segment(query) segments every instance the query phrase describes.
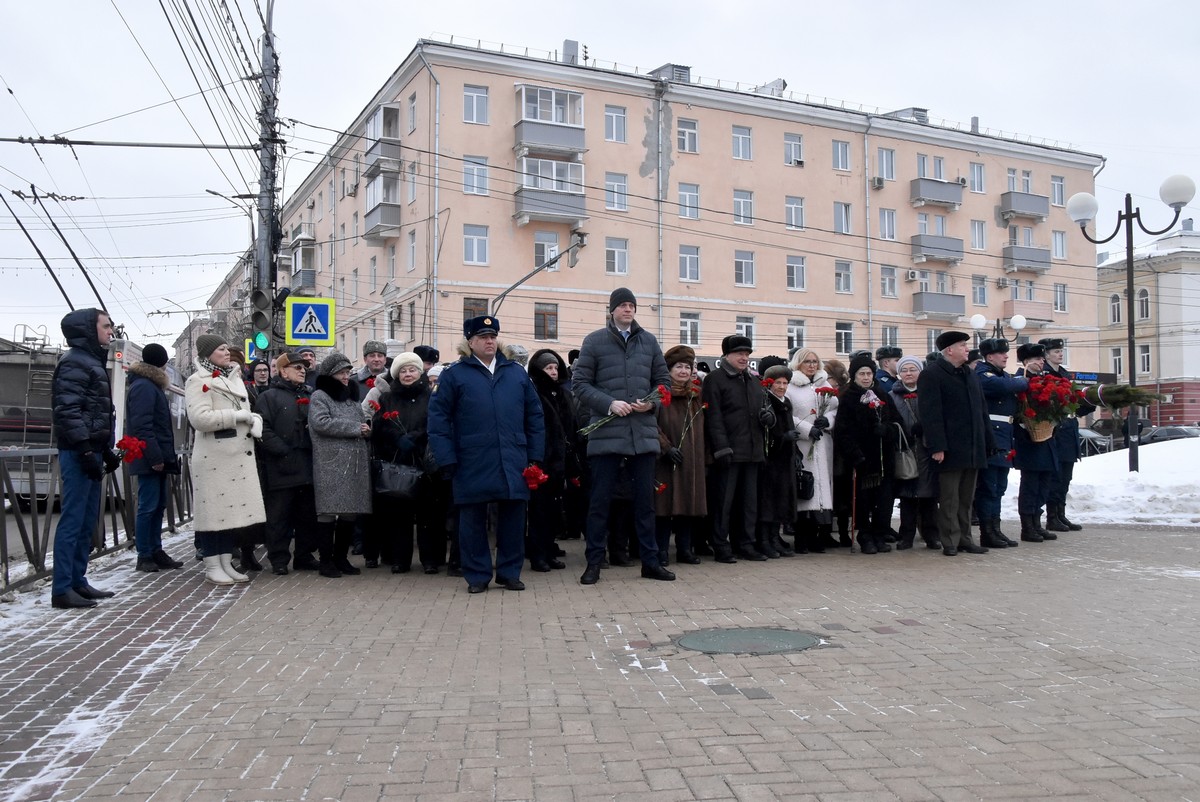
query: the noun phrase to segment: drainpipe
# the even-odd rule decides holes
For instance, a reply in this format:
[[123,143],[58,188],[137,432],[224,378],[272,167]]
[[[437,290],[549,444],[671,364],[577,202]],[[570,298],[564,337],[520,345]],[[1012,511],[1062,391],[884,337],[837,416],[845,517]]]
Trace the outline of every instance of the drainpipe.
[[871,176],[868,167],[870,163],[869,154],[869,131],[873,121],[873,115],[867,114],[867,126],[864,132],[864,213],[866,276],[867,326],[868,324],[867,343],[873,342],[873,307],[872,294],[873,280],[871,238],[871,219],[870,208]]
[[436,342],[439,335],[439,294],[440,223],[440,83],[423,54],[423,44],[416,52],[434,83],[435,87],[434,122],[433,209],[434,207],[432,249],[433,259],[431,277],[432,320],[431,341]]
[[661,342],[664,337],[664,230],[663,205],[664,201],[663,172],[663,115],[664,97],[668,87],[668,82],[662,78],[655,82],[655,105],[657,148],[656,183],[657,237],[657,271],[658,275],[657,296],[657,315],[658,319],[657,336]]

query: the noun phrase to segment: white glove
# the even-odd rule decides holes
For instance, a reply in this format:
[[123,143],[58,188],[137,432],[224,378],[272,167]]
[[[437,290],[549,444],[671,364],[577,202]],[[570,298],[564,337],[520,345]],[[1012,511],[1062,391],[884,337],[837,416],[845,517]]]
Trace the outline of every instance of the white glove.
[[234,414],[234,423],[251,423],[254,414],[248,409],[237,409]]
[[261,439],[263,432],[263,420],[262,416],[256,413],[252,413],[251,430],[251,434],[254,439]]

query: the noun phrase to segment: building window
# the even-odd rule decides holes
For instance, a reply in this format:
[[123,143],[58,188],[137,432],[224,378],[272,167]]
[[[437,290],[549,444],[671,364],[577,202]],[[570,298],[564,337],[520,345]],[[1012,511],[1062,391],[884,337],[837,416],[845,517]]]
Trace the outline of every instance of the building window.
[[935,156],[933,159],[933,178],[937,180],[945,180],[945,161],[943,157],[939,156]]
[[784,138],[784,161],[785,165],[794,166],[799,166],[803,164],[803,138],[801,134],[785,133]]
[[346,197],[348,187],[347,182],[347,168],[340,168],[340,180],[341,184],[340,197]]
[[894,347],[899,345],[899,327],[892,325],[883,325],[881,331],[881,345]]
[[627,188],[627,176],[623,174],[605,173],[605,205],[608,210],[628,211]]
[[788,319],[786,328],[787,344],[788,352],[805,347],[805,339],[806,321],[802,319]]
[[536,231],[534,237],[534,267],[541,267],[559,254],[559,237],[557,232],[543,231]]
[[1062,176],[1051,176],[1051,204],[1057,206],[1065,206],[1065,178]]
[[534,340],[558,340],[558,305],[549,303],[534,303]]
[[347,238],[346,233],[346,227],[344,223],[339,225],[339,249],[342,254],[346,253]]
[[489,180],[488,161],[486,157],[474,156],[464,156],[463,161],[463,194],[487,195],[489,191]]
[[581,163],[548,159],[522,158],[523,186],[527,188],[578,194],[583,194],[584,168]]
[[626,109],[622,107],[605,105],[605,140],[614,142],[623,143],[627,142],[626,131]]
[[488,314],[488,300],[485,298],[464,297],[463,302],[463,320],[465,321],[480,316]]
[[1136,298],[1137,320],[1149,320],[1151,316],[1150,299],[1150,295],[1148,289],[1144,288],[1139,288],[1135,297]]
[[835,263],[835,292],[840,293],[853,293],[852,272],[852,263],[848,261],[837,260]]
[[411,272],[416,269],[417,255],[417,234],[415,230],[409,230],[407,238],[407,271]]
[[752,225],[754,221],[753,198],[753,192],[744,190],[734,190],[733,213],[734,222],[738,224],[748,225]]
[[400,184],[399,179],[396,175],[381,174],[368,180],[365,200],[367,212],[384,203],[395,204],[400,204]]
[[949,291],[949,273],[946,271],[936,271],[934,275],[934,287],[936,292],[942,294],[947,294]]
[[898,295],[897,268],[895,266],[883,265],[880,269],[880,292],[882,297],[896,298]]
[[408,130],[410,134],[415,130],[417,123],[417,97],[415,93],[408,97],[408,121],[409,125]]
[[836,170],[850,170],[850,142],[834,140],[832,143],[832,167]]
[[359,276],[357,268],[351,271],[351,282],[350,286],[351,290],[351,303],[356,304],[359,299]]
[[346,279],[341,277],[338,281],[339,293],[338,303],[342,306],[346,306],[348,304],[348,300],[346,286]]
[[1109,312],[1110,324],[1117,324],[1121,323],[1121,313],[1122,299],[1118,294],[1112,294],[1109,299]]
[[415,160],[409,163],[407,179],[408,186],[407,199],[409,203],[414,202],[416,198],[416,190],[417,184],[416,180],[418,168],[418,164]]
[[396,278],[397,260],[396,244],[390,244],[388,250],[388,274],[390,280]]
[[489,121],[488,104],[488,87],[464,85],[464,113],[463,122],[486,125]]
[[576,126],[583,126],[583,97],[580,93],[563,90],[530,86],[523,86],[519,88],[522,101],[522,119],[546,123]]
[[801,255],[788,255],[786,258],[786,286],[788,290],[802,291],[806,291],[806,257]]
[[488,265],[488,226],[465,224],[464,229],[464,264]]
[[896,211],[892,209],[880,209],[880,227],[879,238],[883,240],[895,240],[897,236],[896,229]]
[[917,178],[924,178],[929,177],[929,171],[928,167],[929,163],[929,157],[924,154],[917,154]]
[[745,160],[752,160],[752,145],[751,128],[742,126],[733,126],[732,131],[732,154],[734,159]]
[[699,219],[699,185],[681,183],[679,186],[679,216],[682,218],[693,219]]
[[370,281],[369,288],[370,294],[374,294],[375,290],[378,285],[377,262],[377,257],[371,255],[369,262],[369,273]]
[[754,286],[755,282],[755,274],[754,253],[751,251],[735,250],[734,271],[735,284],[739,286]]
[[970,163],[970,170],[969,187],[971,192],[978,193],[982,193],[986,192],[985,177],[985,166],[981,163]]
[[1021,191],[1028,194],[1032,192],[1032,172],[1028,170],[1023,170],[1021,173]]
[[975,250],[986,250],[987,245],[986,240],[986,221],[978,220],[970,220],[970,226],[971,248]]
[[878,148],[877,164],[878,176],[887,180],[895,180],[895,149]]
[[1123,373],[1122,349],[1119,347],[1110,348],[1110,359],[1111,369],[1113,373],[1119,376]]
[[1065,231],[1052,231],[1052,257],[1058,259],[1067,259],[1067,236]]
[[785,199],[785,224],[788,229],[799,230],[805,228],[804,211],[804,197],[787,196]]
[[934,233],[938,236],[948,236],[947,225],[947,217],[944,215],[934,215]]
[[917,282],[918,292],[929,292],[931,287],[930,282],[930,271],[926,270],[917,270]]
[[1151,345],[1138,345],[1138,372],[1141,374],[1149,374],[1151,371]]
[[315,205],[317,218],[315,218],[319,221],[323,220],[324,208],[324,192],[318,192],[317,201]]
[[926,348],[929,353],[937,350],[936,343],[937,338],[943,333],[943,329],[930,329],[926,331],[927,337],[927,341]]
[[834,202],[834,229],[835,233],[844,234],[851,234],[851,229],[852,219],[851,215],[852,207],[850,203]]
[[924,235],[929,233],[929,217],[928,213],[921,212],[917,214],[917,234]]
[[628,274],[628,240],[621,238],[606,237],[605,242],[606,246],[605,255],[606,274],[623,276]]
[[835,353],[848,355],[854,349],[853,334],[853,323],[849,322],[835,322]]
[[1067,285],[1064,283],[1057,283],[1053,285],[1053,311],[1058,312],[1068,312],[1067,293]]
[[677,123],[677,148],[680,153],[698,153],[698,122],[694,120],[679,119]]
[[698,346],[700,341],[700,314],[691,312],[681,312],[679,321],[680,339],[681,344],[692,346]]
[[359,234],[359,215],[357,211],[352,214],[352,244],[357,245]]
[[753,316],[737,316],[735,319],[735,333],[748,338],[753,341],[755,337],[755,320]]
[[1017,172],[1016,168],[1007,168],[1006,172],[1007,184],[1007,191],[1013,192],[1017,190],[1018,185],[1017,182]]
[[700,281],[700,249],[698,246],[682,245],[679,248],[679,278],[683,281]]
[[972,275],[972,304],[978,306],[986,306],[988,302],[988,293],[987,280],[986,276],[980,275]]

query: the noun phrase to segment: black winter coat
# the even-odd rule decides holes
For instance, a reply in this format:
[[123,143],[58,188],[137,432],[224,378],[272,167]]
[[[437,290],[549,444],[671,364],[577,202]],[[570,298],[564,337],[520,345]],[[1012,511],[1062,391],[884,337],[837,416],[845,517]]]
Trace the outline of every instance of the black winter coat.
[[58,448],[86,452],[110,448],[114,441],[115,410],[111,398],[111,383],[106,369],[107,349],[100,345],[96,332],[99,311],[95,309],[79,309],[66,315],[61,324],[62,333],[70,347],[57,362],[52,381],[52,412]]
[[722,367],[707,375],[702,386],[702,398],[708,405],[704,415],[706,443],[713,460],[719,460],[727,456],[737,463],[762,463],[764,459],[764,443],[763,426],[759,420],[759,413],[766,402],[766,392],[759,379],[746,371],[731,373]]
[[143,457],[129,463],[127,469],[131,475],[162,475],[153,469],[153,465],[173,466],[177,461],[169,400],[164,392],[170,380],[163,369],[143,362],[137,362],[128,369],[129,381],[126,399],[126,419],[124,425],[125,434],[135,437],[145,442]]
[[986,468],[989,452],[995,449],[984,397],[978,376],[965,365],[955,369],[946,359],[938,359],[921,371],[918,380],[918,404],[925,445],[930,454],[944,451],[944,459],[937,467],[938,472]]
[[[380,409],[375,412],[372,422],[371,439],[374,456],[380,460],[425,468],[423,459],[428,445],[428,410],[431,392],[427,377],[423,373],[414,384],[406,386],[396,379],[390,383],[388,392],[381,394],[379,398]],[[393,417],[384,417],[393,412],[397,414]]]
[[576,455],[577,435],[576,415],[572,398],[564,385],[566,378],[566,365],[557,353],[547,348],[534,353],[529,364],[535,364],[544,353],[553,354],[559,364],[558,381],[553,379],[541,369],[530,368],[530,376],[541,401],[545,425],[545,451],[543,460],[545,471],[552,476],[579,475]]
[[768,391],[765,398],[775,414],[775,424],[765,431],[766,447],[765,464],[760,471],[758,481],[758,521],[770,523],[789,523],[796,517],[796,486],[795,482],[796,462],[800,457],[795,444],[787,435],[795,429],[791,402],[787,398],[779,399]]
[[275,490],[313,485],[313,461],[312,444],[308,429],[308,418],[311,390],[306,383],[295,385],[276,375],[258,397],[253,410],[263,417],[263,435],[259,444],[259,455],[266,490]]
[[890,477],[894,471],[895,446],[898,441],[898,431],[894,424],[901,420],[893,404],[893,397],[876,382],[870,388],[881,403],[876,409],[862,400],[867,390],[852,382],[839,395],[838,411],[834,426],[834,446],[846,473],[854,469],[862,477]]

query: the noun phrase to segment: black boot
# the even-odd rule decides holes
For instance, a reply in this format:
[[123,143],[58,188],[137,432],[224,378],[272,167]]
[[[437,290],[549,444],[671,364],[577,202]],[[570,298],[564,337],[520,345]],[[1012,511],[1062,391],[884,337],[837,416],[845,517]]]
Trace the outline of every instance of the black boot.
[[1059,504],[1057,507],[1058,519],[1066,526],[1069,531],[1081,531],[1083,527],[1070,521],[1066,516],[1065,508],[1065,504]]
[[774,548],[772,540],[772,536],[773,530],[777,528],[775,524],[769,524],[761,523],[757,526],[756,549],[769,559],[776,559],[781,556],[779,551]]
[[241,558],[240,571],[244,573],[247,572],[262,572],[263,566],[256,560],[253,547],[247,547],[243,546],[241,549]]
[[776,533],[771,537],[771,545],[782,557],[790,557],[795,555],[795,550],[782,538],[780,534]]
[[985,520],[981,519],[979,524],[980,534],[979,542],[981,546],[991,549],[993,548],[998,549],[1007,547],[1008,543],[997,535],[991,520]]
[[1038,527],[1034,521],[1034,516],[1022,514],[1020,515],[1021,527],[1020,539],[1023,541],[1039,543],[1045,539],[1037,532]]
[[1001,520],[998,518],[993,518],[991,523],[993,534],[1005,542],[1007,547],[1016,547],[1019,545],[1018,541],[1015,541],[1008,537],[1001,529]]
[[1046,529],[1050,531],[1059,532],[1065,532],[1070,530],[1066,523],[1062,521],[1059,515],[1059,506],[1049,503],[1046,506]]
[[340,573],[346,575],[356,575],[361,574],[361,570],[349,562],[348,556],[355,534],[354,522],[338,519],[334,529],[333,564]]
[[1041,515],[1039,512],[1038,514],[1031,516],[1034,526],[1035,531],[1041,536],[1043,540],[1057,540],[1057,535],[1043,527],[1041,520]]

